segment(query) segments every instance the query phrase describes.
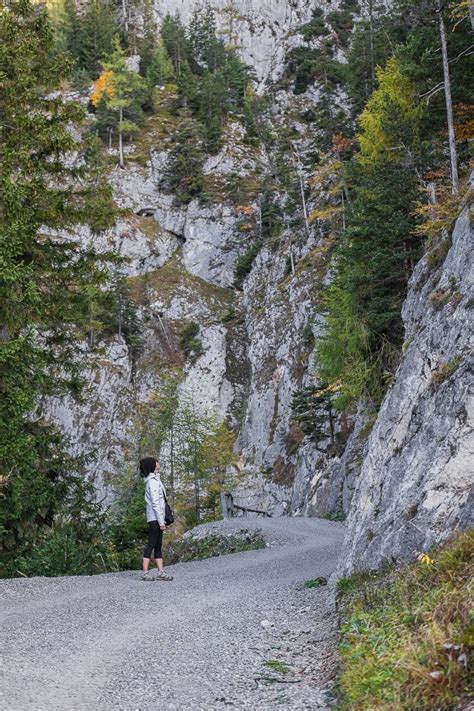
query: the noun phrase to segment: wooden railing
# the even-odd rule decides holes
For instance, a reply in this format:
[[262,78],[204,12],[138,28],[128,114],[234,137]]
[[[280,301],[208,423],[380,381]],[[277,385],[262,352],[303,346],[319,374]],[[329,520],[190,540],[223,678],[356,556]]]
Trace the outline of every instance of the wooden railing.
[[235,514],[236,510],[242,511],[244,516],[248,513],[254,513],[270,517],[272,516],[266,511],[241,506],[234,503],[232,493],[227,492],[225,493],[221,493],[221,503],[224,519],[232,518]]

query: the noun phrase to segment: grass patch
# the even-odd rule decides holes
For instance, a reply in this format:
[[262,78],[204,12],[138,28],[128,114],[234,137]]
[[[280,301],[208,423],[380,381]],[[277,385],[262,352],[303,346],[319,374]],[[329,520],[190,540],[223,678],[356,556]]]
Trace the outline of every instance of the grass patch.
[[340,710],[386,709],[413,710],[451,709],[470,698],[468,660],[474,644],[473,586],[474,566],[474,530],[460,534],[449,543],[431,553],[435,562],[432,566],[418,562],[379,575],[361,574],[340,580],[337,584],[339,603],[343,618],[340,649],[342,668],[338,686]]
[[341,511],[325,512],[320,515],[320,518],[327,520],[339,522],[342,522],[346,520],[346,515],[343,511],[339,510]]
[[461,357],[458,356],[454,358],[447,362],[439,364],[437,368],[433,373],[431,379],[431,385],[435,388],[439,387],[443,383],[455,373],[459,366],[461,362]]
[[204,300],[209,308],[216,316],[215,320],[222,320],[222,315],[230,309],[232,297],[232,291],[209,283],[198,277],[187,272],[181,260],[180,255],[176,253],[162,267],[143,276],[132,277],[128,279],[132,299],[138,304],[144,304],[148,298],[147,291],[148,287],[152,289],[169,304],[177,292],[187,291],[191,294],[193,293]]
[[278,673],[283,674],[287,674],[291,672],[291,669],[285,664],[278,660],[269,660],[264,662],[264,665],[269,668]]
[[303,585],[304,588],[318,588],[327,585],[327,579],[321,576],[317,577],[317,578],[305,581]]

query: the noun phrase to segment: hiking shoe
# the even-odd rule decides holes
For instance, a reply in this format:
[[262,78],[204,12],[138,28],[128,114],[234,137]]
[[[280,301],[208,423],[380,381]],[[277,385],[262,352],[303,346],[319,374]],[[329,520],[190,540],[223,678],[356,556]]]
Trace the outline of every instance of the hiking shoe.
[[155,574],[154,570],[148,570],[150,571],[143,572],[141,578],[145,581],[151,581],[155,580]]
[[170,575],[164,571],[160,571],[162,572],[158,572],[155,579],[158,580],[166,581],[170,581],[173,580],[173,576]]

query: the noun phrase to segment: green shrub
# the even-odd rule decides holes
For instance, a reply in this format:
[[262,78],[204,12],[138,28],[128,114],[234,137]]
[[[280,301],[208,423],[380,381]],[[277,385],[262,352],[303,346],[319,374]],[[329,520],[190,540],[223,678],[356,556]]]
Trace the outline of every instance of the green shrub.
[[185,357],[193,362],[203,353],[202,341],[197,337],[199,333],[199,325],[194,322],[190,322],[182,328],[179,341],[179,345]]
[[261,242],[257,241],[248,248],[237,260],[235,276],[235,283],[237,287],[241,288],[244,280],[251,270],[254,261],[261,248]]
[[341,510],[339,511],[334,511],[323,513],[320,517],[327,520],[339,522],[345,521],[346,517],[346,514]]
[[224,314],[222,318],[222,323],[227,323],[234,320],[236,316],[235,308],[231,307]]
[[115,552],[102,537],[86,541],[79,539],[78,532],[71,523],[53,525],[50,529],[43,531],[40,538],[36,544],[31,555],[25,552],[16,561],[16,575],[21,574],[28,577],[37,576],[43,576],[52,577],[66,575],[88,575],[107,572],[118,569],[114,556]]
[[218,534],[211,534],[199,540],[191,538],[183,538],[177,539],[169,544],[166,548],[165,552],[167,563],[171,564],[179,562],[184,562],[235,553],[265,548],[265,541],[260,531],[247,531],[240,535],[222,536]]

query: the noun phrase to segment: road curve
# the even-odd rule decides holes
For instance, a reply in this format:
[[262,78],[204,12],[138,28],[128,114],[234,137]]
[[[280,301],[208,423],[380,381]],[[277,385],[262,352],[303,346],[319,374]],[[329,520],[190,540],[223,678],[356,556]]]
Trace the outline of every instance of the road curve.
[[[2,709],[10,711],[36,710],[167,710],[241,708],[326,708],[314,670],[328,652],[323,642],[330,633],[324,591],[302,590],[298,584],[321,575],[328,577],[336,566],[344,531],[340,524],[313,518],[275,518],[271,519],[241,519],[218,524],[223,527],[261,527],[271,545],[265,549],[177,565],[169,569],[176,578],[171,582],[143,582],[137,572],[78,577],[1,580],[2,604]],[[303,663],[294,650],[295,644],[306,645],[314,664]],[[296,660],[285,669],[271,670],[277,659]]]

